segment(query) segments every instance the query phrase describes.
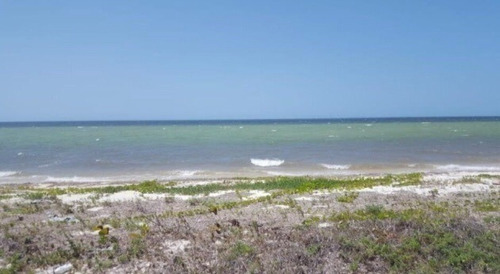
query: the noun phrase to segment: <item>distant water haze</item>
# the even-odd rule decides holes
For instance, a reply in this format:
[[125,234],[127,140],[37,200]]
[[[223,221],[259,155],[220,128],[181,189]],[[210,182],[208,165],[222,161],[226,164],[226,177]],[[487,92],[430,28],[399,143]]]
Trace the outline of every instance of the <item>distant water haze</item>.
[[87,182],[138,181],[148,179],[166,180],[287,175],[342,176],[348,175],[422,171],[441,172],[463,171],[474,172],[500,172],[500,118],[487,118],[427,119],[369,119],[347,120],[284,120],[250,121],[115,122],[0,123],[0,183],[49,182]]

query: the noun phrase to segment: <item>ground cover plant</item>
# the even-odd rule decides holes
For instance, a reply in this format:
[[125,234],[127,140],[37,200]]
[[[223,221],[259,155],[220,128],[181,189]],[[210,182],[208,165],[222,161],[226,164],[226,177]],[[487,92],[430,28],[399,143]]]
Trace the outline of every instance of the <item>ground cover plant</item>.
[[[182,186],[176,187],[176,182],[161,183],[157,181],[147,181],[137,184],[133,184],[98,187],[89,187],[83,188],[73,187],[42,189],[35,188],[30,186],[23,186],[17,187],[17,191],[26,191],[25,197],[31,199],[39,199],[44,195],[81,194],[86,193],[109,194],[125,191],[137,191],[141,193],[163,193],[188,195],[205,194],[211,193],[216,191],[233,190],[263,190],[267,191],[278,190],[286,191],[290,193],[294,193],[309,192],[314,190],[327,189],[343,189],[347,190],[352,189],[371,187],[379,185],[387,185],[394,184],[398,186],[411,185],[419,184],[423,175],[419,173],[410,173],[412,174],[389,175],[377,177],[358,177],[343,179],[317,178],[307,177],[281,177],[266,179],[229,181],[221,183],[215,183],[191,186]],[[12,192],[12,190],[3,188],[3,192]]]
[[[339,272],[414,273],[444,272],[500,273],[499,226],[499,191],[494,183],[489,191],[473,192],[459,192],[449,195],[430,192],[424,196],[404,192],[388,195],[365,191],[377,186],[390,186],[396,189],[402,186],[420,186],[436,190],[441,186],[422,181],[422,174],[403,174],[368,178],[347,178],[341,179],[300,177],[296,178],[245,179],[202,185],[187,185],[149,181],[136,184],[78,188],[64,187],[38,188],[28,185],[2,187],[2,194],[7,197],[0,200],[0,273],[51,271],[63,265],[71,264],[71,270],[87,273],[106,272],[215,272],[258,273],[262,272],[291,273]],[[104,196],[124,191],[135,191],[145,194],[162,194],[164,198],[117,201],[100,200]],[[90,194],[92,199],[65,203],[59,197],[70,194]],[[482,177],[492,181],[497,178],[482,175],[472,183],[480,185]],[[193,196],[186,200],[175,198],[176,194]],[[209,196],[221,192],[221,196]]]

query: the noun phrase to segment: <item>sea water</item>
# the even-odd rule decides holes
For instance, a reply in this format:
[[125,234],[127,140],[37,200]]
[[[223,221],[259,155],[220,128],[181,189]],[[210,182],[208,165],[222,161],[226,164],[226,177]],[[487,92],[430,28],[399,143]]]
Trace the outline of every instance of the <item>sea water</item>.
[[279,175],[290,176],[298,175],[331,176],[409,172],[443,172],[460,171],[492,173],[500,172],[500,117],[487,117],[483,118],[424,118],[285,120],[201,121],[155,121],[0,123],[0,183],[51,182],[93,182],[138,181],[150,179],[168,180],[214,178],[271,176]]

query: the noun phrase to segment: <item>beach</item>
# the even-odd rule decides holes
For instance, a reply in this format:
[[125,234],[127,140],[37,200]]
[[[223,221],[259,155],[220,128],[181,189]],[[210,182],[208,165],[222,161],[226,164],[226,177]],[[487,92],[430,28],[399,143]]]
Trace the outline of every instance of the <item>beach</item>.
[[348,121],[198,122],[166,124],[116,124],[84,123],[3,125],[0,129],[1,148],[0,197],[1,254],[0,269],[5,272],[66,273],[184,273],[188,272],[279,273],[318,273],[457,272],[496,273],[500,271],[499,257],[500,133],[498,118],[484,120]]
[[341,1],[223,1],[1,1],[0,12],[0,274],[191,273],[315,273],[500,273],[500,34],[500,1],[393,1],[389,3]]

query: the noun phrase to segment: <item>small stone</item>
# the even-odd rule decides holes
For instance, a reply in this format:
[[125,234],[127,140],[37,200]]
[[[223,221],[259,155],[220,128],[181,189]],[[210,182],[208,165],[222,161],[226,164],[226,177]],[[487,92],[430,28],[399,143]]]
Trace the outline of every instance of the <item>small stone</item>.
[[74,223],[79,222],[79,220],[73,216],[71,215],[59,217],[58,215],[54,215],[50,217],[49,216],[49,221],[56,222],[61,222]]
[[333,225],[329,223],[321,223],[319,224],[318,225],[319,228],[325,228],[330,227]]
[[56,268],[55,270],[54,268],[54,274],[63,274],[69,271],[73,268],[73,265],[70,263],[66,263],[68,264],[65,264]]

